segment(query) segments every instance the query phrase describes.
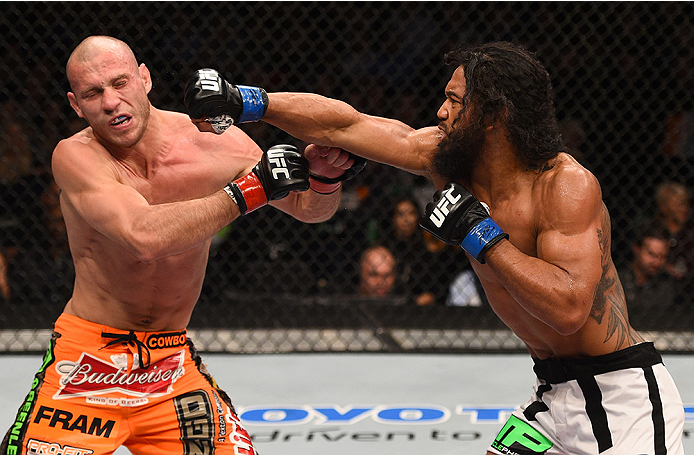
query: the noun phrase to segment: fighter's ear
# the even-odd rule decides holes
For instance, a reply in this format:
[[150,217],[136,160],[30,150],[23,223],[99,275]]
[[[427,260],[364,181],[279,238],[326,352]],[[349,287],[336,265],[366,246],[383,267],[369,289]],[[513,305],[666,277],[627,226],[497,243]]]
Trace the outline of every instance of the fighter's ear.
[[67,95],[70,105],[80,118],[85,118],[83,114],[81,109],[78,104],[75,96],[73,92],[68,92]]
[[147,93],[151,91],[153,85],[150,72],[149,70],[144,63],[140,63],[138,70],[141,77]]

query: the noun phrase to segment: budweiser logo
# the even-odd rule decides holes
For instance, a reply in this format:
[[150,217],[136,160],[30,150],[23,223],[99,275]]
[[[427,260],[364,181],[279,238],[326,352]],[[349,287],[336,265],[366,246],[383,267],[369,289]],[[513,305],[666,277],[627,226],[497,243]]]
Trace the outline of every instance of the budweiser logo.
[[55,367],[60,376],[60,387],[54,398],[88,397],[116,392],[138,397],[159,396],[170,393],[173,389],[173,383],[184,374],[184,351],[182,350],[143,369],[136,368],[128,371],[127,365],[122,362],[110,363],[86,353],[82,354],[77,362],[69,361],[58,362]]

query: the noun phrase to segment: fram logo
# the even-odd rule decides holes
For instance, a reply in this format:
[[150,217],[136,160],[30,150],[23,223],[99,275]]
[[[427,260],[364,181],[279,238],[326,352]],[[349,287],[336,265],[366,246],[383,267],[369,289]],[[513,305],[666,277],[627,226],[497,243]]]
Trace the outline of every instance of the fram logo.
[[449,408],[433,405],[349,405],[345,406],[329,405],[303,406],[283,406],[256,406],[241,409],[239,415],[244,424],[273,425],[298,425],[310,423],[332,425],[340,424],[349,425],[369,418],[378,423],[389,424],[438,424],[448,421],[452,415],[467,415],[472,423],[499,423],[505,421],[515,408],[504,406],[457,406],[453,413]]
[[184,350],[152,364],[146,369],[136,368],[128,371],[127,363],[118,358],[116,363],[107,362],[83,352],[78,361],[62,361],[57,363],[55,367],[61,377],[59,390],[53,397],[57,399],[81,396],[86,397],[116,392],[138,397],[158,396],[170,393],[173,389],[173,385],[183,374]]
[[69,431],[77,431],[84,434],[93,435],[105,438],[109,438],[116,424],[115,420],[107,420],[103,421],[98,417],[93,417],[82,414],[74,414],[69,411],[44,406],[40,406],[34,419],[33,422],[46,424],[52,428],[58,428]]

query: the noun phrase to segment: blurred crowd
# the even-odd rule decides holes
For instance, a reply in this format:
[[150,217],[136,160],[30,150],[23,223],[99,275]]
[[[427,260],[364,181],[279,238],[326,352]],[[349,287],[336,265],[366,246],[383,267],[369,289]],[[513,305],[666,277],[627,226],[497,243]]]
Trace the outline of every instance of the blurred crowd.
[[[239,219],[218,233],[213,242],[202,299],[210,305],[222,304],[233,295],[246,294],[313,296],[358,296],[361,300],[426,307],[433,306],[481,307],[486,304],[485,294],[462,249],[438,241],[417,225],[423,209],[435,190],[428,180],[376,163],[369,163],[364,172],[344,185],[341,207],[331,221],[309,226],[270,208]],[[37,124],[46,125],[38,142],[30,124],[18,120],[19,103],[7,98],[0,109],[0,130],[5,140],[0,143],[0,188],[4,196],[0,205],[0,224],[3,234],[0,250],[0,299],[6,324],[23,317],[33,317],[24,310],[39,303],[50,321],[70,297],[74,273],[59,201],[59,191],[50,174],[50,151],[59,140],[86,126],[71,113],[67,122],[58,118],[66,113],[48,112]],[[694,222],[688,165],[676,168],[675,179],[660,181],[627,225],[613,225],[614,234],[630,239],[627,243],[616,243],[616,248],[628,248],[615,256],[634,325],[649,328],[662,322],[669,327],[683,315],[694,297]],[[664,125],[661,161],[691,163],[694,132],[691,112],[676,111]],[[577,120],[563,122],[563,136],[576,158],[585,163],[588,138]],[[392,105],[391,115],[417,127],[422,120],[413,115],[413,98],[405,95]],[[243,126],[251,137],[265,137],[268,126],[261,123]],[[372,91],[350,101],[357,105],[371,104],[378,95]]]
[[[330,221],[308,226],[269,207],[237,220],[218,233],[214,240],[201,299],[209,305],[223,307],[227,300],[242,293],[272,296],[321,296],[338,299],[355,295],[361,301],[422,307],[435,306],[480,307],[486,305],[485,294],[462,249],[440,242],[418,226],[418,221],[435,188],[429,181],[371,161],[364,172],[344,185],[341,208]],[[6,318],[31,317],[25,310],[39,303],[50,312],[57,314],[70,296],[74,275],[60,204],[60,192],[44,162],[36,160],[28,136],[11,117],[3,116],[0,125],[5,135],[3,157],[12,157],[12,166],[6,158],[0,176],[4,195],[0,220],[4,234],[0,257],[0,297]],[[644,205],[628,226],[614,224],[612,232],[629,229],[630,246],[618,266],[633,323],[637,328],[674,327],[687,314],[694,297],[694,222],[691,190],[684,182],[664,181],[656,186],[649,204]]]
[[[440,58],[448,50],[469,40],[514,40],[536,51],[555,82],[557,108],[563,136],[573,155],[602,181],[605,202],[612,215],[613,253],[636,328],[648,328],[663,321],[665,328],[693,322],[683,317],[694,298],[694,227],[691,192],[694,186],[694,32],[678,4],[540,4],[524,5],[417,3],[400,8],[398,4],[246,3],[236,6],[223,3],[203,6],[144,4],[140,22],[128,20],[132,12],[115,5],[39,5],[34,33],[9,33],[0,45],[10,77],[0,90],[0,295],[0,325],[10,327],[41,312],[50,323],[69,299],[74,275],[56,187],[50,173],[50,154],[57,142],[86,126],[68,107],[63,67],[73,43],[53,39],[63,35],[77,42],[80,24],[129,24],[87,30],[118,35],[129,41],[147,64],[157,81],[151,95],[154,106],[181,111],[181,91],[189,70],[214,63],[238,83],[258,85],[273,90],[310,91],[345,100],[363,112],[399,119],[415,128],[432,125],[449,75]],[[215,236],[201,301],[221,306],[233,295],[259,293],[269,296],[356,296],[372,302],[396,302],[414,307],[485,307],[485,295],[462,250],[439,242],[418,227],[417,220],[435,190],[426,179],[371,162],[363,173],[344,185],[342,205],[331,221],[308,226],[268,207],[235,221]],[[242,127],[263,149],[292,139],[261,122]],[[580,20],[565,20],[571,7],[605,23],[587,35]],[[222,14],[214,8],[239,8],[247,14]],[[525,32],[512,34],[514,20]],[[275,7],[290,19],[278,20]],[[206,13],[206,20],[190,19]]]

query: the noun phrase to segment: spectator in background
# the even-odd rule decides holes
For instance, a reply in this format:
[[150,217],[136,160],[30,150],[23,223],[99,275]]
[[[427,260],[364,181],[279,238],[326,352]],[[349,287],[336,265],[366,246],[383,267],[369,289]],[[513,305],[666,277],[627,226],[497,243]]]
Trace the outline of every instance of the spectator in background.
[[670,248],[667,263],[665,267],[666,271],[679,280],[684,280],[684,284],[690,296],[694,290],[694,284],[692,280],[694,276],[694,219],[692,219],[691,194],[687,187],[682,184],[674,182],[663,182],[656,188],[656,206],[657,212],[654,218],[646,230],[664,231],[667,235]]
[[445,303],[447,287],[453,279],[454,273],[459,270],[460,260],[469,263],[459,249],[452,249],[421,229],[418,224],[421,213],[418,203],[411,195],[401,196],[394,205],[387,223],[378,243],[388,248],[397,257],[399,278],[407,291],[412,294],[416,304],[422,306]]
[[672,276],[665,271],[670,247],[667,237],[663,232],[649,231],[638,238],[632,246],[632,259],[628,266],[623,269],[623,274],[620,273],[621,280],[627,299],[630,308],[635,308],[640,305],[645,307],[675,302],[676,298],[680,297],[676,291],[680,287]]
[[359,264],[360,274],[359,278],[358,295],[365,297],[373,297],[380,298],[389,296],[394,293],[396,282],[396,271],[397,261],[394,255],[387,247],[376,245],[366,249],[362,254]]
[[401,282],[414,296],[417,305],[427,305],[434,304],[436,299],[434,292],[437,284],[434,280],[428,279],[428,271],[434,264],[434,255],[430,250],[424,239],[423,232],[418,223],[421,214],[416,201],[411,196],[403,196],[394,204],[390,217],[380,238],[379,243],[387,248],[396,256],[398,264],[398,274]]
[[661,315],[667,316],[677,314],[676,305],[681,304],[685,298],[683,294],[682,283],[666,272],[666,266],[670,249],[666,232],[652,230],[639,236],[632,246],[632,261],[619,272],[632,321],[636,327]]
[[468,267],[457,275],[453,280],[448,291],[448,295],[446,301],[446,306],[471,306],[478,307],[487,303],[483,288],[472,268]]

